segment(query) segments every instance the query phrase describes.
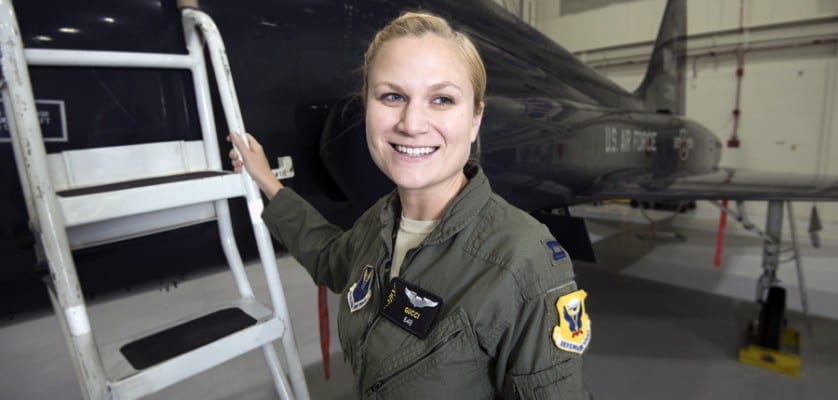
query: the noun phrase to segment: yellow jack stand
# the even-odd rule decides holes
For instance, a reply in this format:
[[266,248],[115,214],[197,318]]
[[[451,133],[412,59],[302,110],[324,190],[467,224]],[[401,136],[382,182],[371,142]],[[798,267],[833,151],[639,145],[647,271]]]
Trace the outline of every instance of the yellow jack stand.
[[[738,359],[742,363],[766,369],[788,375],[796,378],[800,376],[802,365],[802,360],[799,354],[800,336],[796,330],[787,327],[783,331],[781,339],[781,349],[777,350],[766,348],[753,344],[755,340],[749,340],[750,343],[739,349]],[[752,335],[748,335],[750,339]]]

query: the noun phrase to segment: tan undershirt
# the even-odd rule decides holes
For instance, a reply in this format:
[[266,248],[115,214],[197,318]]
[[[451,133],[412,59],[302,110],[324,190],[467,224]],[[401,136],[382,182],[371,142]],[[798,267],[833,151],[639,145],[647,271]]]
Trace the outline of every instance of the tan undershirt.
[[398,276],[407,251],[418,246],[431,231],[439,224],[440,220],[432,220],[428,221],[414,220],[407,218],[402,215],[399,226],[399,230],[396,237],[393,261],[390,274],[391,279]]

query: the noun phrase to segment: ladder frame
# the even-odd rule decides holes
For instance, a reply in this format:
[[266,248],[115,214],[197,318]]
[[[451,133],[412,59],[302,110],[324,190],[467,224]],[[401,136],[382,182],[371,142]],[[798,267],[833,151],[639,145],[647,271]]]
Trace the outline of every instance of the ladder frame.
[[[224,45],[217,27],[209,16],[197,9],[185,8],[181,10],[188,55],[174,54],[38,49],[24,49],[20,31],[11,1],[0,2],[0,63],[2,67],[2,96],[31,226],[37,240],[36,251],[39,262],[46,262],[51,273],[46,283],[85,399],[117,399],[142,397],[189,377],[251,350],[253,346],[241,349],[250,343],[259,342],[280,398],[308,399],[309,395],[297,349],[270,235],[260,217],[264,206],[256,184],[244,171],[240,176],[273,308],[260,323],[207,345],[199,356],[189,352],[123,378],[112,381],[107,377],[90,323],[67,236],[65,218],[50,177],[42,135],[37,117],[27,64],[43,66],[65,66],[187,69],[191,71],[208,166],[212,170],[221,170],[221,166],[204,53],[204,44],[209,54],[229,131],[244,135],[245,130]],[[227,200],[213,200],[223,248],[243,303],[257,304],[236,245]],[[272,343],[276,338],[281,338],[293,395]]]

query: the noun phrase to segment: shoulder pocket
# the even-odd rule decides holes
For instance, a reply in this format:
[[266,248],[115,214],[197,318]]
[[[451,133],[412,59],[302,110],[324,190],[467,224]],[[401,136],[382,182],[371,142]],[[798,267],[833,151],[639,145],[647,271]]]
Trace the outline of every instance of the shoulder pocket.
[[584,389],[581,368],[581,357],[573,357],[542,371],[526,375],[510,376],[512,394],[509,398],[524,400],[575,400],[588,399],[588,395]]

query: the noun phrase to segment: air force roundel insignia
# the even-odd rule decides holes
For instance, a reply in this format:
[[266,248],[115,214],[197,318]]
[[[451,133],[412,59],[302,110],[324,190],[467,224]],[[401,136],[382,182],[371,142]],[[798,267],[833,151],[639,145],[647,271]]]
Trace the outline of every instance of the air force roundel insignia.
[[371,295],[370,289],[374,272],[374,268],[368,264],[363,269],[359,280],[350,287],[347,296],[348,305],[351,312],[354,312],[364,307],[370,299]]
[[575,353],[582,354],[585,350],[590,342],[591,336],[591,322],[586,310],[584,302],[587,295],[584,290],[579,290],[562,296],[557,300],[556,305],[559,316],[558,321],[558,325],[554,327],[552,337],[554,343],[559,349]]

